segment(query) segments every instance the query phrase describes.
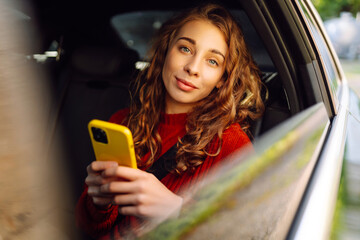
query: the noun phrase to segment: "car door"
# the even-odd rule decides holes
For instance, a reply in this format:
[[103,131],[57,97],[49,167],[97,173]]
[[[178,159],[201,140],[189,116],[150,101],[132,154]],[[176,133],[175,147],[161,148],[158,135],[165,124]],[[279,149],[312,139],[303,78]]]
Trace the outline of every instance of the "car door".
[[[252,154],[242,151],[234,155],[226,166],[204,181],[202,188],[192,196],[193,200],[189,205],[185,205],[178,219],[165,222],[145,237],[150,239],[167,238],[208,239],[220,238],[225,239],[325,239],[329,237],[337,194],[339,186],[346,136],[348,114],[347,107],[349,103],[349,91],[338,61],[324,32],[320,21],[310,1],[297,1],[242,1],[238,7],[246,13],[266,48],[278,73],[291,117],[263,133],[254,142],[256,153]],[[273,119],[273,112],[269,115],[264,115],[263,122]]]
[[[334,115],[331,121],[331,130],[321,156],[319,160],[306,194],[302,205],[298,212],[302,213],[295,223],[290,236],[294,238],[301,239],[307,238],[326,239],[337,234],[334,223],[340,221],[332,217],[335,210],[336,200],[344,196],[337,196],[339,187],[341,172],[347,172],[349,168],[346,168],[348,164],[354,164],[353,167],[358,166],[357,162],[359,158],[356,152],[356,144],[360,129],[359,118],[359,98],[354,92],[350,90],[336,54],[325,32],[320,18],[310,1],[299,2],[297,3],[307,24],[314,45],[316,45],[319,62],[322,66],[322,73],[325,86],[327,86],[329,99],[332,99],[334,110]],[[354,181],[347,179],[349,183]]]

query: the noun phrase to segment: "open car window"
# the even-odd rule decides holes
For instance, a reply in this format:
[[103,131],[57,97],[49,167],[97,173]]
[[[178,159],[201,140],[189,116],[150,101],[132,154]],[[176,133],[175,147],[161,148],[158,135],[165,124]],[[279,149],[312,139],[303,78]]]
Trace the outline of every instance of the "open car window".
[[[183,209],[178,219],[166,221],[143,238],[154,239],[168,238],[203,239],[208,239],[212,236],[221,236],[225,239],[285,239],[292,221],[297,212],[297,208],[301,201],[301,196],[304,192],[324,140],[329,124],[329,120],[323,103],[319,103],[294,115],[291,113],[286,91],[272,60],[260,37],[244,10],[232,10],[232,13],[239,23],[243,31],[245,40],[255,61],[261,70],[262,80],[268,91],[266,98],[266,110],[262,119],[253,124],[253,134],[258,138],[254,145],[255,154],[243,149],[228,159],[228,164],[205,180],[194,195],[188,193],[194,202],[190,201]],[[152,36],[165,20],[176,12],[147,11],[149,12],[136,12],[117,15],[112,18],[111,23],[123,43],[138,52],[142,61],[146,61],[146,53],[149,48]],[[147,33],[137,30],[136,23],[143,27]]]

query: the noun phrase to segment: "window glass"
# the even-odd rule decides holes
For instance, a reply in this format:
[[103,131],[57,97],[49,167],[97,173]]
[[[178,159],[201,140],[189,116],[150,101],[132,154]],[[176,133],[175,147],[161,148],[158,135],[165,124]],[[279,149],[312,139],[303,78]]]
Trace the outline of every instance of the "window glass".
[[233,154],[231,158],[220,167],[213,172],[200,184],[199,189],[195,187],[183,193],[186,197],[178,218],[172,219],[162,224],[147,235],[143,239],[213,239],[215,235],[217,239],[285,239],[291,225],[312,170],[316,162],[318,151],[316,150],[322,143],[322,138],[328,119],[324,105],[320,103],[310,108],[305,110],[293,117],[286,123],[281,125],[270,133],[262,137],[255,145],[256,155],[247,155],[246,149],[242,149],[238,152]]
[[320,60],[324,67],[326,76],[329,80],[329,84],[332,92],[335,96],[338,89],[338,83],[339,77],[337,73],[335,65],[330,52],[327,44],[324,38],[323,34],[314,18],[311,16],[306,7],[302,2],[301,5],[305,18],[310,29],[312,35],[317,47],[320,54]]
[[121,40],[130,48],[136,50],[139,54],[140,58],[144,60],[151,44],[151,40],[153,36],[156,32],[166,20],[173,16],[175,12],[171,11],[142,11],[140,12],[133,12],[121,14],[116,15],[111,18],[111,25],[115,30]]

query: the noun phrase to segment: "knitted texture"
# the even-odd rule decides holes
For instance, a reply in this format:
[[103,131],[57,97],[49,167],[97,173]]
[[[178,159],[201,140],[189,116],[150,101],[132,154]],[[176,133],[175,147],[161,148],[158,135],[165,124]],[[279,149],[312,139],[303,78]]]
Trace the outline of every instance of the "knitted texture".
[[[86,185],[76,207],[76,216],[78,226],[91,236],[100,239],[110,239],[112,238],[119,239],[123,229],[137,223],[136,217],[124,216],[118,215],[118,206],[113,206],[106,210],[100,210],[94,205],[91,198],[87,194],[87,187]],[[167,188],[173,192],[178,194],[184,189],[192,186],[208,174],[210,170],[214,169],[230,154],[242,147],[251,143],[247,135],[244,133],[239,124],[233,124],[223,132],[223,142],[221,150],[217,156],[213,157],[208,156],[202,164],[196,168],[195,172],[186,172],[180,176],[175,174],[170,173],[164,177],[161,181]],[[182,138],[186,132],[185,128],[187,113],[181,114],[162,114],[162,118],[158,130],[162,140],[162,150],[160,156],[170,149],[173,145],[177,143],[179,138]],[[129,109],[124,109],[117,112],[108,121],[120,124],[129,112]],[[210,145],[210,152],[216,152],[219,142],[216,138]],[[142,160],[146,160],[149,156],[147,153]]]

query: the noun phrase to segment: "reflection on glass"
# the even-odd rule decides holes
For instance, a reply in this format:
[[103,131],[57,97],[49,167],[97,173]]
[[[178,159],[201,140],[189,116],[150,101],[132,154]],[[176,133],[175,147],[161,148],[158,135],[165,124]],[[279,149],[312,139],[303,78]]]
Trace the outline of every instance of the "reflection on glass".
[[335,65],[333,61],[332,57],[327,47],[327,43],[325,41],[321,31],[312,17],[307,10],[305,6],[301,2],[301,6],[306,20],[308,25],[310,28],[311,33],[316,43],[316,46],[322,56],[320,58],[324,67],[325,68],[327,77],[328,77],[332,93],[335,95],[338,89],[338,82],[339,77],[335,71]]
[[323,134],[327,121],[327,115],[324,106],[320,104],[309,109],[267,134],[258,142],[257,155],[247,156],[239,153],[230,158],[228,165],[213,175],[203,183],[203,187],[192,196],[190,201],[183,208],[179,218],[164,223],[144,237],[144,239],[196,239],[211,239],[215,236],[224,239],[284,239],[287,233],[314,165]]

